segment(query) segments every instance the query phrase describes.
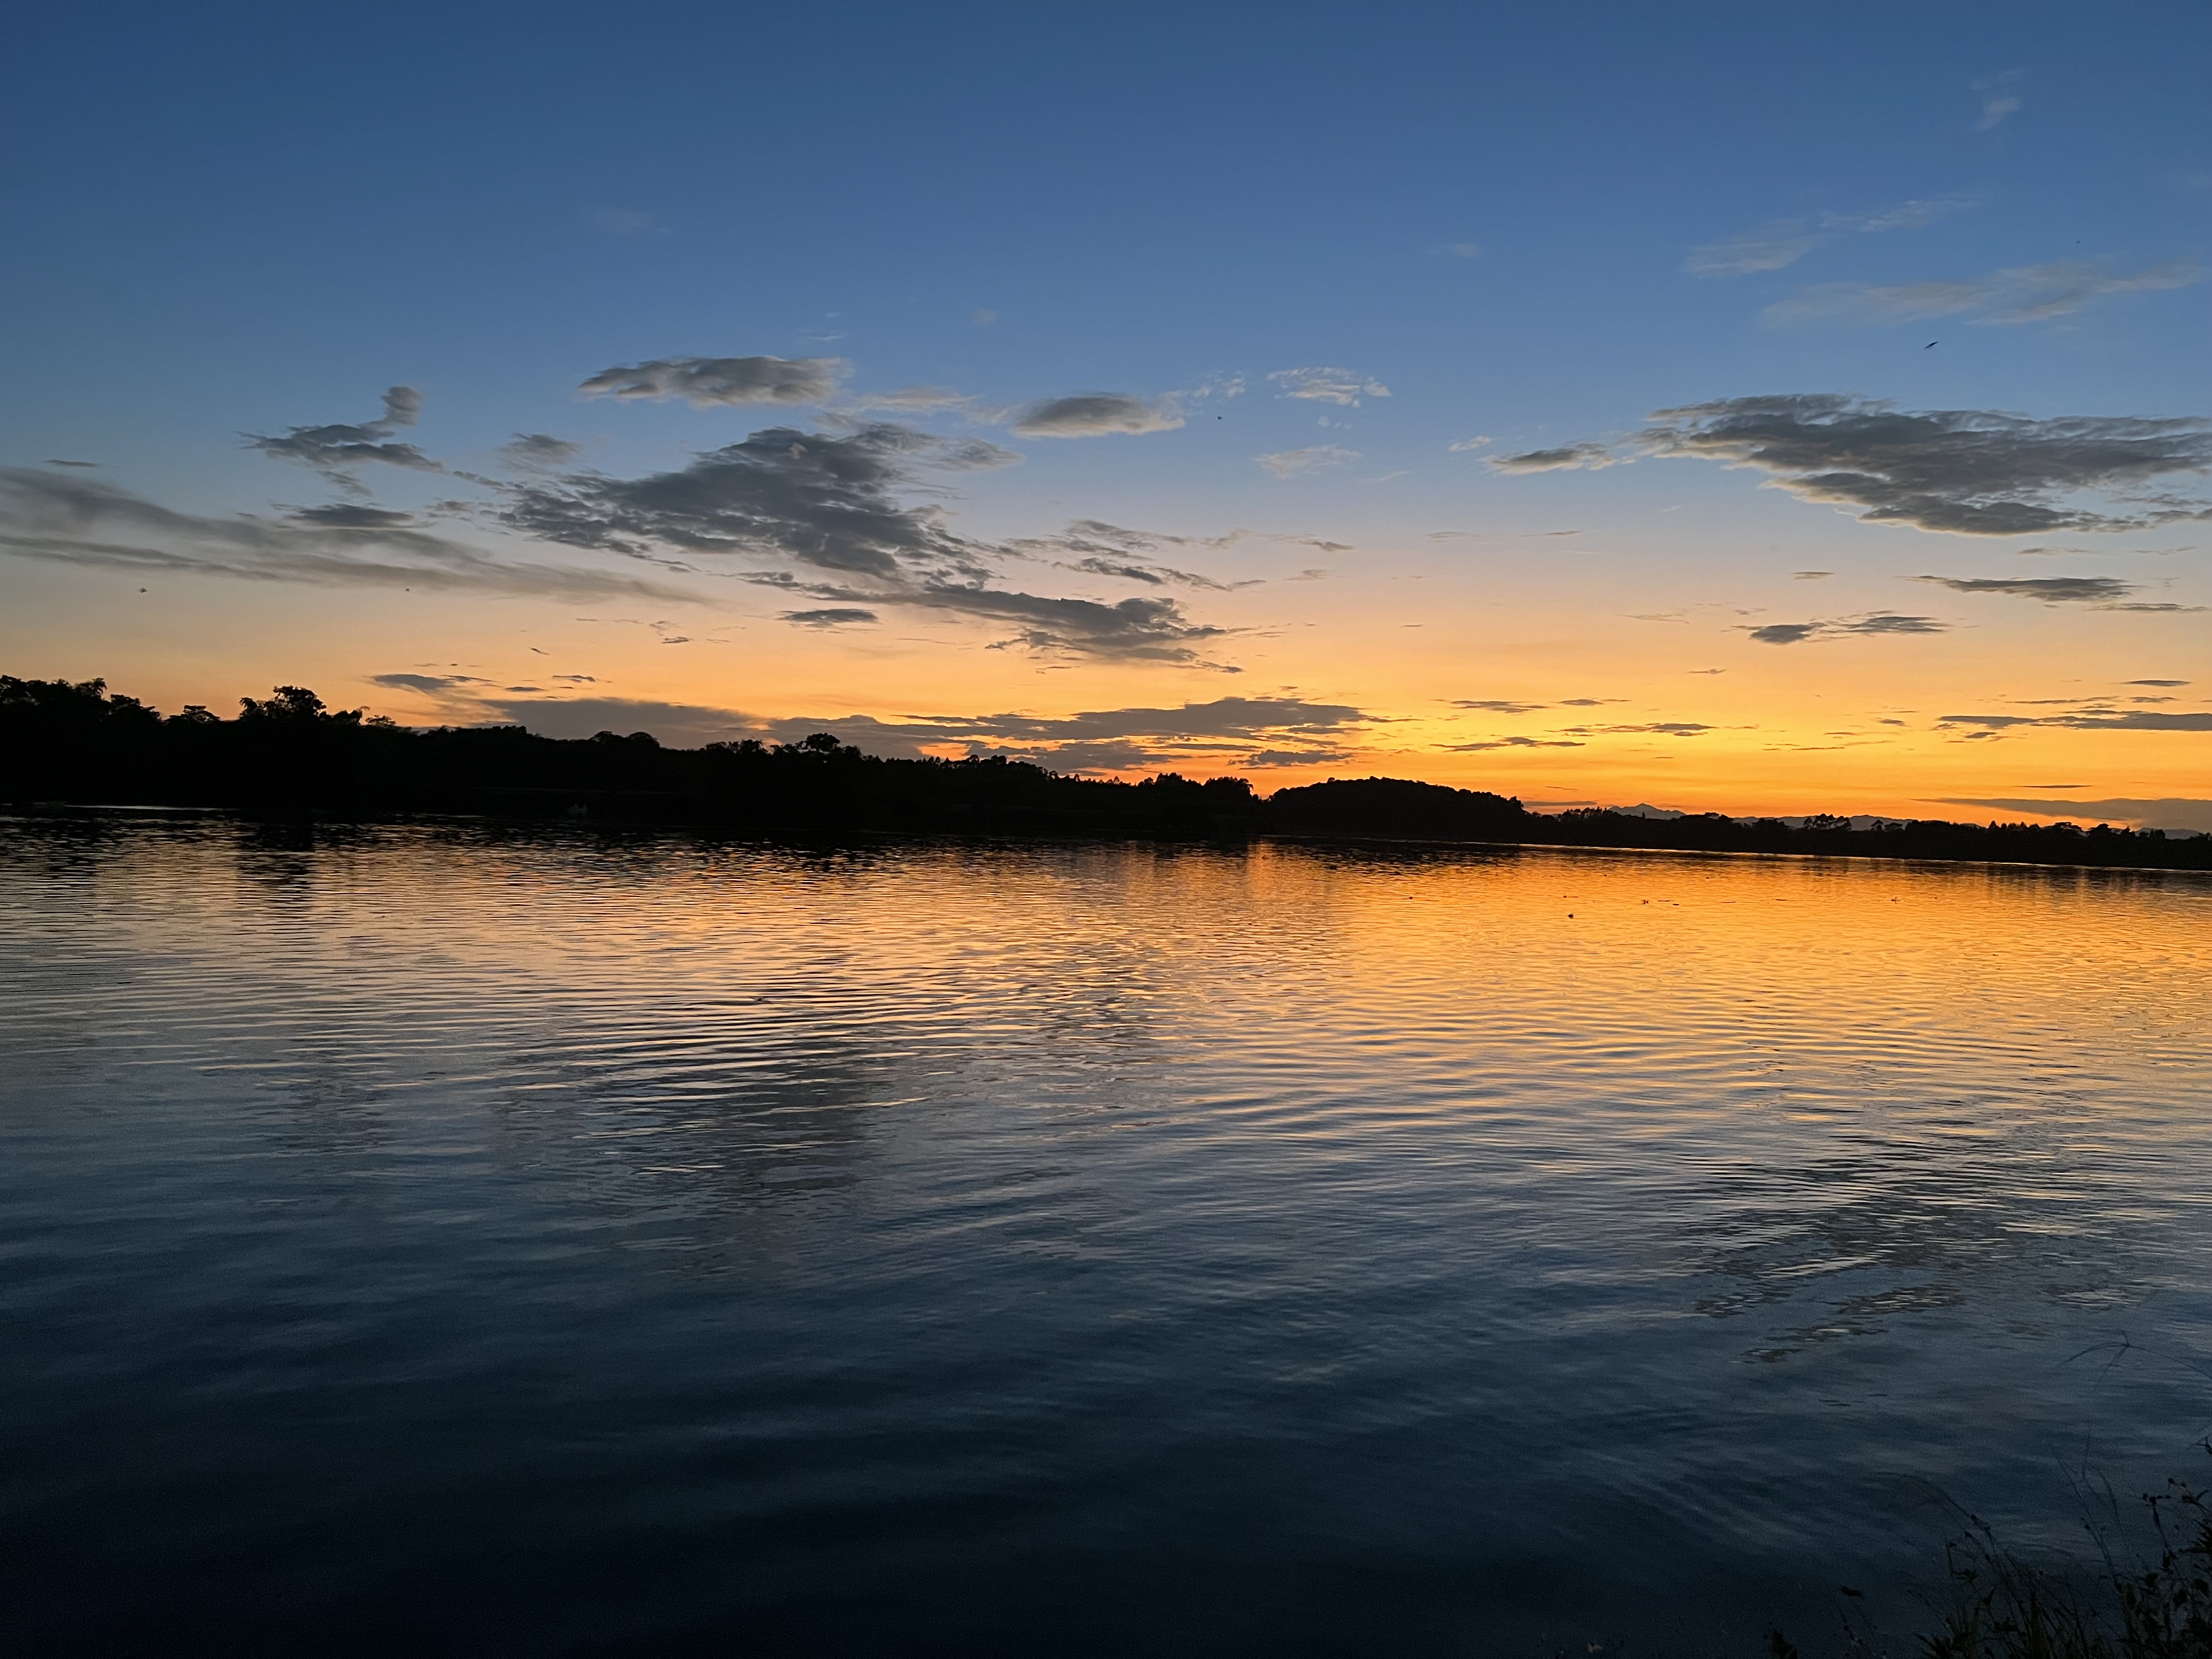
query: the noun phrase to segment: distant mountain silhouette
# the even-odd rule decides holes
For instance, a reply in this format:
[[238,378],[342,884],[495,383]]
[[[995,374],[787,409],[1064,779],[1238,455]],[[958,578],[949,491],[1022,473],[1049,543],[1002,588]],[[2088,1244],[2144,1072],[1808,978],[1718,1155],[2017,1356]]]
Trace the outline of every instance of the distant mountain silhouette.
[[1134,784],[1071,777],[1002,757],[906,760],[869,756],[825,732],[792,744],[714,743],[696,750],[666,749],[645,732],[560,741],[513,726],[411,730],[358,711],[331,710],[308,688],[280,687],[226,720],[199,706],[167,716],[96,681],[39,681],[0,675],[0,800],[20,811],[64,805],[200,806],[285,815],[460,814],[699,825],[765,835],[949,834],[1013,836],[1364,838],[2212,869],[2212,835],[2179,837],[2111,827],[1858,819],[1819,814],[1789,822],[1640,807],[1531,813],[1515,798],[1401,779],[1333,780],[1259,796],[1243,777],[1194,781],[1170,772]]

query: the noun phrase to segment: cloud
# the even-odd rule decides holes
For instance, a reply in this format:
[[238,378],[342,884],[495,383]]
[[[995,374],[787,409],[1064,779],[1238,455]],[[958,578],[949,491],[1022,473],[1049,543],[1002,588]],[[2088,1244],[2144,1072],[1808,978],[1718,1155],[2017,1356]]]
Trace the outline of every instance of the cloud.
[[1815,220],[1796,218],[1775,221],[1762,228],[1689,250],[1683,266],[1692,276],[1722,277],[1753,274],[1787,267],[1821,244],[1845,234],[1877,234],[1921,228],[1972,204],[1960,199],[1911,199],[1888,209],[1860,214],[1824,213]]
[[423,675],[410,672],[398,672],[371,676],[370,683],[385,688],[417,691],[429,695],[440,695],[457,691],[466,692],[466,688],[492,684],[490,681],[476,677]]
[[501,447],[497,453],[508,467],[528,471],[553,471],[572,465],[581,453],[580,445],[546,434],[517,434],[514,441]]
[[48,458],[46,464],[66,468],[86,469],[98,469],[101,464],[88,460],[53,458]]
[[651,731],[665,743],[695,744],[748,737],[785,743],[824,730],[874,754],[911,758],[950,749],[1030,760],[1063,771],[1121,771],[1176,768],[1211,772],[1332,763],[1347,757],[1344,742],[1376,720],[1358,708],[1288,697],[1224,698],[1201,703],[1084,711],[1060,716],[1009,714],[884,717],[866,714],[763,716],[715,707],[608,697],[542,697],[520,695],[473,677],[404,673],[374,677],[374,684],[430,696],[446,718],[462,723],[520,722],[545,735],[580,738],[602,729]]
[[1469,241],[1459,241],[1443,244],[1433,251],[1437,253],[1454,258],[1470,260],[1482,258],[1486,251],[1482,245]]
[[[2072,492],[2139,488],[2157,478],[2212,469],[2212,423],[2202,419],[2083,416],[2039,419],[1997,410],[1899,411],[1892,404],[1839,394],[1808,393],[1732,398],[1656,411],[1637,447],[1651,455],[1714,460],[1762,470],[1800,499],[1859,508],[1861,520],[1955,533],[2002,536],[2070,531],[2112,532],[2209,515],[2203,504],[2166,501],[2122,516],[2059,502]],[[1591,443],[1536,456],[1570,456],[1604,448]],[[1590,465],[1572,459],[1547,460],[1547,465]],[[1495,461],[1510,471],[1539,469]]]
[[[1521,702],[1506,700],[1455,700],[1450,706],[1468,710],[1511,714],[1521,714],[1540,710],[1549,705]],[[1577,700],[1585,702],[1589,700]]]
[[1479,450],[1492,444],[1495,440],[1486,434],[1479,434],[1468,438],[1454,441],[1448,445],[1448,453],[1468,453]]
[[1170,567],[1121,562],[1107,556],[1090,556],[1066,564],[1064,568],[1089,574],[1134,581],[1157,586],[1170,583],[1213,591],[1226,591],[1231,586],[1199,574],[1180,570]]
[[1515,736],[1480,742],[1444,745],[1446,750],[1451,752],[1476,752],[1510,748],[1569,748],[1587,746],[1580,741],[1567,739],[1540,739],[1528,737]]
[[1929,617],[1886,613],[1876,613],[1853,618],[1820,620],[1804,623],[1769,624],[1746,629],[1753,641],[1771,645],[1790,645],[1827,637],[1940,634],[1949,631],[1950,624]]
[[578,389],[588,396],[611,396],[623,400],[681,398],[696,408],[766,404],[791,405],[821,402],[831,396],[851,366],[842,358],[781,358],[766,356],[728,358],[678,357],[606,369],[585,380]]
[[1919,228],[1975,204],[1959,198],[1910,199],[1892,208],[1861,215],[1823,214],[1820,222],[1824,228],[1862,234],[1880,234],[1899,230]]
[[387,530],[414,526],[417,521],[414,514],[349,501],[295,509],[288,515],[291,522],[331,528],[358,530]]
[[2142,678],[2126,681],[2125,684],[2161,687],[2179,687],[2190,684],[2191,681],[2185,679],[2162,678]]
[[517,596],[596,600],[623,597],[694,603],[698,596],[637,575],[581,568],[507,561],[416,526],[410,515],[346,504],[306,509],[282,521],[243,515],[216,519],[173,511],[105,483],[17,469],[0,469],[0,552],[69,564],[147,572],[202,574],[253,580],[350,586],[401,586],[426,591],[475,591]]
[[1826,579],[1833,575],[1833,572],[1820,570],[1802,570],[1792,573],[1793,579],[1798,580],[1815,580]]
[[1286,479],[1360,459],[1360,453],[1334,445],[1322,445],[1260,455],[1256,459],[1259,464],[1279,479]]
[[1185,423],[1182,413],[1173,397],[1151,403],[1126,393],[1085,393],[1039,401],[1024,407],[1012,417],[1012,430],[1018,436],[1031,438],[1073,438],[1117,434],[1138,434],[1178,428]]
[[2024,77],[2020,70],[2010,70],[1971,82],[1969,90],[1982,95],[1981,107],[1972,129],[1977,131],[1990,131],[2022,107],[2025,100],[2016,89]]
[[282,437],[247,434],[248,447],[275,459],[307,465],[342,488],[358,493],[361,488],[351,470],[363,464],[379,463],[415,471],[441,471],[443,467],[411,444],[391,441],[392,433],[417,422],[422,395],[413,387],[395,385],[384,393],[385,415],[377,420],[354,424],[331,424],[289,428]]
[[1488,464],[1497,470],[1512,474],[1577,469],[1601,470],[1618,463],[1607,445],[1591,441],[1524,453],[1517,455],[1490,458]]
[[498,518],[509,527],[549,541],[652,560],[670,552],[697,557],[773,559],[799,568],[740,573],[743,580],[838,605],[908,607],[1014,624],[1010,643],[1041,652],[1127,661],[1205,665],[1195,647],[1227,631],[1190,623],[1170,599],[1133,598],[1114,604],[1010,591],[988,586],[998,563],[1021,552],[962,537],[948,527],[940,505],[903,501],[921,465],[959,463],[969,447],[891,423],[872,423],[837,436],[776,427],[697,457],[684,469],[625,479],[585,472],[511,487]]
[[2089,731],[2212,732],[2212,713],[2172,714],[2142,709],[2115,710],[2091,707],[2071,714],[2034,717],[1958,714],[1942,715],[1938,726],[1974,726],[1993,730],[2004,730],[2020,726],[2044,726]]
[[1692,275],[1711,277],[1752,274],[1787,267],[1812,249],[1820,240],[1802,220],[1785,220],[1717,242],[1690,249],[1683,266]]
[[2131,823],[2143,828],[2191,834],[2212,834],[2212,800],[2187,798],[2080,799],[1994,798],[1936,798],[1940,804],[1971,806],[2047,816],[2087,818],[2094,821]]
[[982,439],[945,440],[931,457],[932,464],[940,470],[956,471],[987,471],[1022,463],[1024,458],[1019,453]]
[[2204,279],[2205,268],[2180,259],[2124,275],[2088,261],[2060,261],[2000,270],[1984,277],[1887,285],[1842,283],[1817,285],[1765,308],[1763,319],[1776,325],[1835,322],[1885,325],[1960,315],[1977,324],[2002,325],[2032,323],[2066,315],[2109,297],[2189,287]]
[[1991,593],[2039,599],[2047,603],[2088,603],[2104,605],[2136,591],[2135,585],[2117,579],[2102,577],[2063,577],[2026,579],[1963,579],[1924,574],[1911,579],[1965,593]]
[[1582,733],[1625,734],[1656,734],[1674,736],[1698,736],[1717,729],[1710,725],[1692,722],[1671,721],[1641,724],[1625,724],[1568,728],[1571,731]]
[[1324,401],[1343,406],[1359,407],[1364,397],[1389,398],[1391,391],[1380,382],[1351,370],[1328,367],[1306,367],[1273,372],[1266,377],[1278,386],[1280,398]]
[[789,611],[780,613],[780,619],[795,624],[818,629],[829,629],[852,624],[876,623],[878,619],[876,612],[859,608],[826,608],[823,609]]

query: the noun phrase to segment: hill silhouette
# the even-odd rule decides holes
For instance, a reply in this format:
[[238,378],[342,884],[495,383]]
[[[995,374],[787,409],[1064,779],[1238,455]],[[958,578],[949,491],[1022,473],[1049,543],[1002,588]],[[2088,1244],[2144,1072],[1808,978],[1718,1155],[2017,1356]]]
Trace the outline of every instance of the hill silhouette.
[[902,759],[870,756],[824,732],[787,744],[748,740],[672,750],[643,732],[555,740],[516,726],[415,730],[355,710],[332,710],[308,688],[282,686],[226,719],[197,705],[167,716],[100,681],[44,681],[0,675],[0,800],[18,811],[70,805],[215,807],[262,813],[345,817],[447,814],[706,826],[763,835],[957,834],[1013,836],[1375,838],[1731,852],[1816,854],[2212,870],[2212,838],[2095,826],[1903,821],[1853,828],[1849,819],[1818,814],[1796,824],[1701,813],[1662,819],[1594,808],[1534,814],[1512,797],[1402,779],[1333,780],[1259,795],[1245,778],[1188,779],[1170,772],[1135,783],[1070,777],[1010,758]]

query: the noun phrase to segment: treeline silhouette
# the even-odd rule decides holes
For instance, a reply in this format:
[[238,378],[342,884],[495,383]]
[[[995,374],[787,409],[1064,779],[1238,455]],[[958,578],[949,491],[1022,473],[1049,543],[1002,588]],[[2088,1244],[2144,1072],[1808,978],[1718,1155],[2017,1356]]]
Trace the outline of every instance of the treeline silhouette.
[[1004,757],[908,760],[872,757],[823,732],[787,744],[748,740],[673,750],[645,733],[554,740],[515,726],[414,730],[356,710],[331,710],[307,688],[280,687],[226,720],[197,705],[169,716],[94,681],[40,681],[0,675],[0,799],[18,810],[46,805],[203,806],[288,815],[464,814],[707,825],[768,835],[959,834],[1025,836],[1389,838],[1710,851],[1815,854],[2212,870],[2212,836],[2177,836],[2111,827],[1901,821],[1856,829],[1844,818],[1815,815],[1799,825],[1705,813],[1662,821],[1596,808],[1532,814],[1514,798],[1400,779],[1335,780],[1260,795],[1241,777],[1194,781],[1170,772],[1137,783],[1079,779]]

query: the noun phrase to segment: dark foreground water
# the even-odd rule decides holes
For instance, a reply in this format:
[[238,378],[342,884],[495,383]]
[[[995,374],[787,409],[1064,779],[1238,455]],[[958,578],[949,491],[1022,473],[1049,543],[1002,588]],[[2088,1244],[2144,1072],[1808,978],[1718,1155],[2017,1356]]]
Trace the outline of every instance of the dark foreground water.
[[934,845],[838,853],[452,826],[313,831],[124,818],[0,825],[0,1620],[15,1650],[1393,1653],[1754,1653],[1771,1620],[1814,1645],[1836,1630],[1840,1584],[1903,1629],[1961,1504],[2031,1548],[2077,1540],[2082,1471],[2129,1492],[2198,1467],[2212,1414],[2212,881],[2192,876],[1633,854]]

